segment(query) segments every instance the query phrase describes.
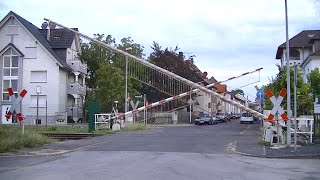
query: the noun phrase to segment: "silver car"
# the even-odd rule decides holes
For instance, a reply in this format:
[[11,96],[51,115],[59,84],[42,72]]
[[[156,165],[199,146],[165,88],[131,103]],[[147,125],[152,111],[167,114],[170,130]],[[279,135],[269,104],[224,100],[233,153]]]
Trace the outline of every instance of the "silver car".
[[244,114],[243,112],[240,118],[240,124],[243,123],[249,123],[253,124],[254,120],[254,118],[251,113],[249,113],[245,112]]

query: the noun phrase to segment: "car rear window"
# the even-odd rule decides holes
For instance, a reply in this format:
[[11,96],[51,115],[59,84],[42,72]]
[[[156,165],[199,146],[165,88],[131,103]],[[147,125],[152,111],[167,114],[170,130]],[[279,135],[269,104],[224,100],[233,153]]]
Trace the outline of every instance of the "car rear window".
[[251,117],[253,116],[249,113],[244,113],[243,112],[242,117]]
[[200,117],[198,118],[203,117],[209,117],[209,114],[201,113],[196,117]]

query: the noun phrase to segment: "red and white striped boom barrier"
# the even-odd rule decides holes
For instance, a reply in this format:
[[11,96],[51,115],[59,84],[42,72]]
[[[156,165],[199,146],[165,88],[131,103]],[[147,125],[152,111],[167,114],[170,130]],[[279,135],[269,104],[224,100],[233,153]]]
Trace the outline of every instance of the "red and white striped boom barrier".
[[[90,37],[86,35],[72,29],[46,18],[43,19],[49,23],[49,24],[52,23],[58,26],[76,34],[93,42],[104,47],[119,53],[132,59],[135,60],[144,65],[159,71],[165,74],[170,77],[174,78],[187,84],[193,87],[203,91],[212,95],[224,101],[242,109],[248,112],[249,112],[255,116],[264,119],[268,118],[266,116],[239,103],[235,101],[228,99],[214,91],[210,90],[206,87],[200,85],[189,80],[179,76],[169,71],[159,67],[147,61],[132,55],[122,50],[118,49],[98,40]],[[162,100],[160,101],[155,103],[149,104],[151,105],[141,107],[135,110],[120,114],[112,118],[119,117],[120,117],[143,110],[143,109],[153,107],[167,102],[166,100]],[[180,98],[179,96],[173,96],[171,100],[175,99]],[[187,93],[183,93],[183,95],[188,95],[192,93],[193,92],[185,92]]]

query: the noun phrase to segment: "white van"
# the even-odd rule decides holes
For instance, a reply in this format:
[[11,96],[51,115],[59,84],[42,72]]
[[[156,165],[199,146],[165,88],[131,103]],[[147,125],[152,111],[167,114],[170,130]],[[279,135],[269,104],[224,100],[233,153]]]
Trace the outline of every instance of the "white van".
[[243,112],[240,118],[240,124],[245,123],[249,123],[253,124],[254,120],[254,119],[251,113],[244,112],[244,114]]

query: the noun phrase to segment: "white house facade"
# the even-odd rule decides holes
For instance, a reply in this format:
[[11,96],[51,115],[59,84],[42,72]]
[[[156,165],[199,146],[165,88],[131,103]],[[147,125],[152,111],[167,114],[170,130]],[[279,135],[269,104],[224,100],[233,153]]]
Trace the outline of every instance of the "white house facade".
[[[83,118],[83,104],[86,92],[85,83],[85,79],[87,72],[87,67],[78,58],[81,52],[79,37],[62,29],[57,29],[43,24],[42,29],[38,28],[20,16],[13,12],[9,12],[0,23],[0,75],[1,79],[0,84],[2,88],[1,99],[1,110],[0,115],[2,124],[10,124],[15,122],[15,118],[6,120],[5,116],[6,112],[12,103],[7,90],[11,86],[15,94],[19,94],[23,88],[28,91],[22,100],[20,105],[22,114],[24,118],[24,123],[29,124],[34,124],[37,116],[37,108],[38,110],[38,116],[43,125],[46,118],[49,123],[55,123],[59,115],[65,113],[76,121]],[[37,94],[37,89],[42,91]],[[37,97],[39,100],[37,104]]]
[[[307,77],[310,72],[316,68],[320,68],[320,30],[304,30],[290,39],[289,41],[290,53],[289,51],[290,58],[289,62],[292,67],[295,63],[296,64],[300,67],[302,72],[303,72],[303,78],[306,83],[307,81]],[[286,64],[286,46],[284,42],[283,44],[278,47],[276,55],[276,59],[280,59],[280,66],[285,66]]]

